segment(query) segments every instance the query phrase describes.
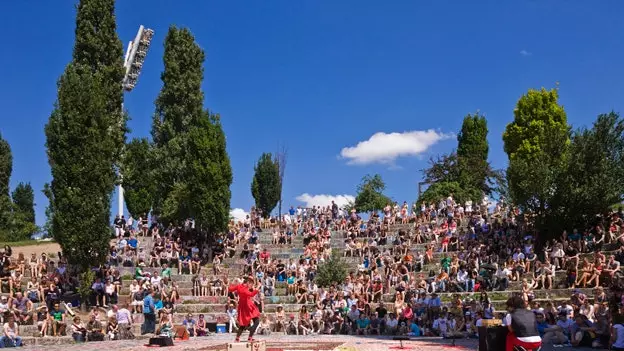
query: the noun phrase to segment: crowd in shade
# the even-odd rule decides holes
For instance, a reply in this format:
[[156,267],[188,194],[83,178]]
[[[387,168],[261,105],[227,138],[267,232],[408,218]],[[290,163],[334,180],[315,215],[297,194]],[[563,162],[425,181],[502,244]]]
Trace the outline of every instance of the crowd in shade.
[[[536,326],[544,344],[606,348],[624,346],[624,327],[620,318],[623,303],[621,263],[624,259],[623,214],[621,210],[599,217],[591,228],[573,228],[538,248],[536,235],[530,224],[522,221],[517,210],[504,201],[458,204],[451,195],[436,204],[389,204],[382,211],[363,218],[353,210],[345,211],[333,203],[326,207],[292,208],[281,218],[266,218],[254,208],[244,220],[231,222],[228,232],[213,238],[202,236],[190,220],[179,226],[164,225],[154,218],[117,218],[114,223],[116,238],[112,240],[107,264],[93,268],[93,282],[81,282],[70,272],[61,253],[27,257],[6,246],[2,256],[0,312],[4,329],[2,342],[7,345],[21,344],[20,327],[34,324],[40,337],[70,335],[77,341],[132,339],[139,323],[141,333],[174,336],[182,326],[193,338],[209,335],[217,323],[227,324],[226,333],[237,329],[237,295],[227,290],[237,277],[252,277],[259,292],[254,298],[262,314],[257,334],[283,333],[300,335],[325,334],[435,336],[450,338],[476,338],[484,320],[501,319],[504,325],[509,307],[517,308],[518,301],[536,316]],[[319,267],[329,260],[336,247],[348,269],[343,281],[320,286],[316,277]],[[211,296],[224,303],[220,311],[176,316],[185,300],[205,301]],[[80,283],[91,285],[88,318],[76,312]],[[188,274],[192,283],[186,290],[179,288],[174,277]],[[510,295],[516,298],[511,306],[507,300]]]

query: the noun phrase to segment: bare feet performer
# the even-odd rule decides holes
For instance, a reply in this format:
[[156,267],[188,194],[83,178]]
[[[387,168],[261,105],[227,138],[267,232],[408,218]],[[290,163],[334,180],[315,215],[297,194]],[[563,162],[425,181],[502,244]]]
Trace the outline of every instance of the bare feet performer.
[[245,329],[249,329],[249,334],[248,341],[254,341],[253,336],[259,324],[260,318],[260,313],[252,298],[260,292],[254,288],[254,278],[246,277],[243,282],[229,286],[228,291],[237,293],[239,299],[237,311],[238,319],[238,330],[235,342],[240,342],[240,337]]

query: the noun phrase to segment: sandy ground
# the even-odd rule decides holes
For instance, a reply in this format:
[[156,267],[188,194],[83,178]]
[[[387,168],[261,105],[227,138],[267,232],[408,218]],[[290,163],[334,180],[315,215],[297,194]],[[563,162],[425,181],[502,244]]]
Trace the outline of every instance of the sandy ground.
[[35,245],[22,246],[14,247],[12,248],[13,252],[13,256],[16,257],[19,253],[23,253],[26,258],[29,258],[32,253],[34,253],[38,256],[45,252],[47,254],[53,253],[55,258],[57,254],[61,249],[59,244],[50,242],[51,243],[43,243]]
[[[324,335],[296,336],[272,335],[270,336],[259,336],[258,339],[266,342],[268,351],[370,351],[377,351],[393,349],[399,347],[399,342],[386,338],[348,336],[338,335]],[[124,341],[113,341],[95,342],[83,344],[28,346],[21,350],[71,351],[78,350],[111,350],[122,351],[149,350],[145,345],[147,340],[129,340]],[[459,340],[454,348],[448,340],[442,340],[438,338],[428,338],[404,342],[404,346],[413,350],[426,351],[465,351],[478,349],[476,340]],[[233,336],[221,334],[203,338],[191,338],[191,340],[174,342],[174,346],[165,349],[169,351],[198,350],[209,351],[226,351],[228,342],[232,341]]]

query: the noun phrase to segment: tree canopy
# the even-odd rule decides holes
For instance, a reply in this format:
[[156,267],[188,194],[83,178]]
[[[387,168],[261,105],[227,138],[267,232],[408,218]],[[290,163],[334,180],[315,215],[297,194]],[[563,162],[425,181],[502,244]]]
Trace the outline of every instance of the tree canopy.
[[151,146],[147,138],[136,138],[126,145],[121,164],[121,172],[123,176],[123,183],[126,206],[130,214],[135,218],[146,215],[150,212],[153,201],[153,196],[155,187],[153,179],[153,167],[151,150]]
[[123,76],[123,56],[122,45],[116,33],[115,0],[81,0],[77,6],[76,27],[76,36],[72,60],[58,81],[58,94],[54,109],[45,128],[47,151],[53,178],[48,192],[52,213],[52,231],[69,263],[80,267],[83,271],[106,260],[110,235],[110,219],[111,197],[116,178],[115,166],[123,148],[126,129],[126,117],[121,108],[123,97],[121,84]]
[[9,184],[12,172],[13,162],[11,148],[8,142],[0,136],[0,235],[5,237],[8,236],[9,224],[10,224],[11,210],[10,186]]
[[254,167],[254,175],[251,186],[251,191],[252,195],[255,200],[255,206],[261,209],[264,217],[267,218],[279,202],[281,193],[281,181],[279,164],[277,159],[274,160],[271,153],[263,153]]
[[509,159],[509,165],[507,169],[507,178],[511,198],[523,211],[531,213],[535,216],[535,223],[538,229],[545,230],[550,222],[556,221],[556,211],[560,211],[562,177],[564,173],[568,147],[570,142],[570,129],[567,123],[567,116],[562,106],[558,102],[558,89],[542,90],[530,90],[520,98],[514,111],[514,121],[507,125],[503,135],[504,147]]
[[180,222],[193,217],[198,225],[209,233],[216,233],[227,229],[231,195],[232,171],[226,148],[226,142],[219,115],[203,108],[204,95],[201,88],[205,55],[188,29],[181,29],[171,26],[165,39],[164,62],[164,70],[161,76],[163,86],[156,101],[152,127],[155,187],[153,209],[164,221]]
[[34,192],[32,186],[28,183],[24,183],[20,182],[16,187],[12,193],[12,199],[14,206],[14,211],[23,215],[23,220],[28,223],[35,224],[34,196]]
[[368,175],[364,176],[357,188],[357,195],[355,199],[354,207],[357,212],[374,212],[382,209],[392,201],[389,197],[383,194],[386,186],[383,180],[379,174],[372,175],[374,176]]
[[462,203],[468,200],[480,201],[483,195],[490,195],[498,190],[502,176],[501,172],[493,169],[488,161],[489,145],[487,138],[488,131],[486,118],[477,112],[475,115],[469,114],[464,118],[462,126],[457,138],[458,142],[457,151],[430,159],[428,168],[423,170],[424,176],[424,182],[430,185],[420,197],[417,202],[436,203],[452,194],[455,200]]

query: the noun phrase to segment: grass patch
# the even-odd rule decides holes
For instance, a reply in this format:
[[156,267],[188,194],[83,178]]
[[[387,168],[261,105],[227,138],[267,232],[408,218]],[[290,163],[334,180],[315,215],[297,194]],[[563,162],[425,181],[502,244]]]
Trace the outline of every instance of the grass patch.
[[0,242],[0,246],[3,247],[7,245],[14,247],[35,246],[48,244],[52,244],[56,243],[54,240],[50,241],[27,240],[22,241],[6,242]]

